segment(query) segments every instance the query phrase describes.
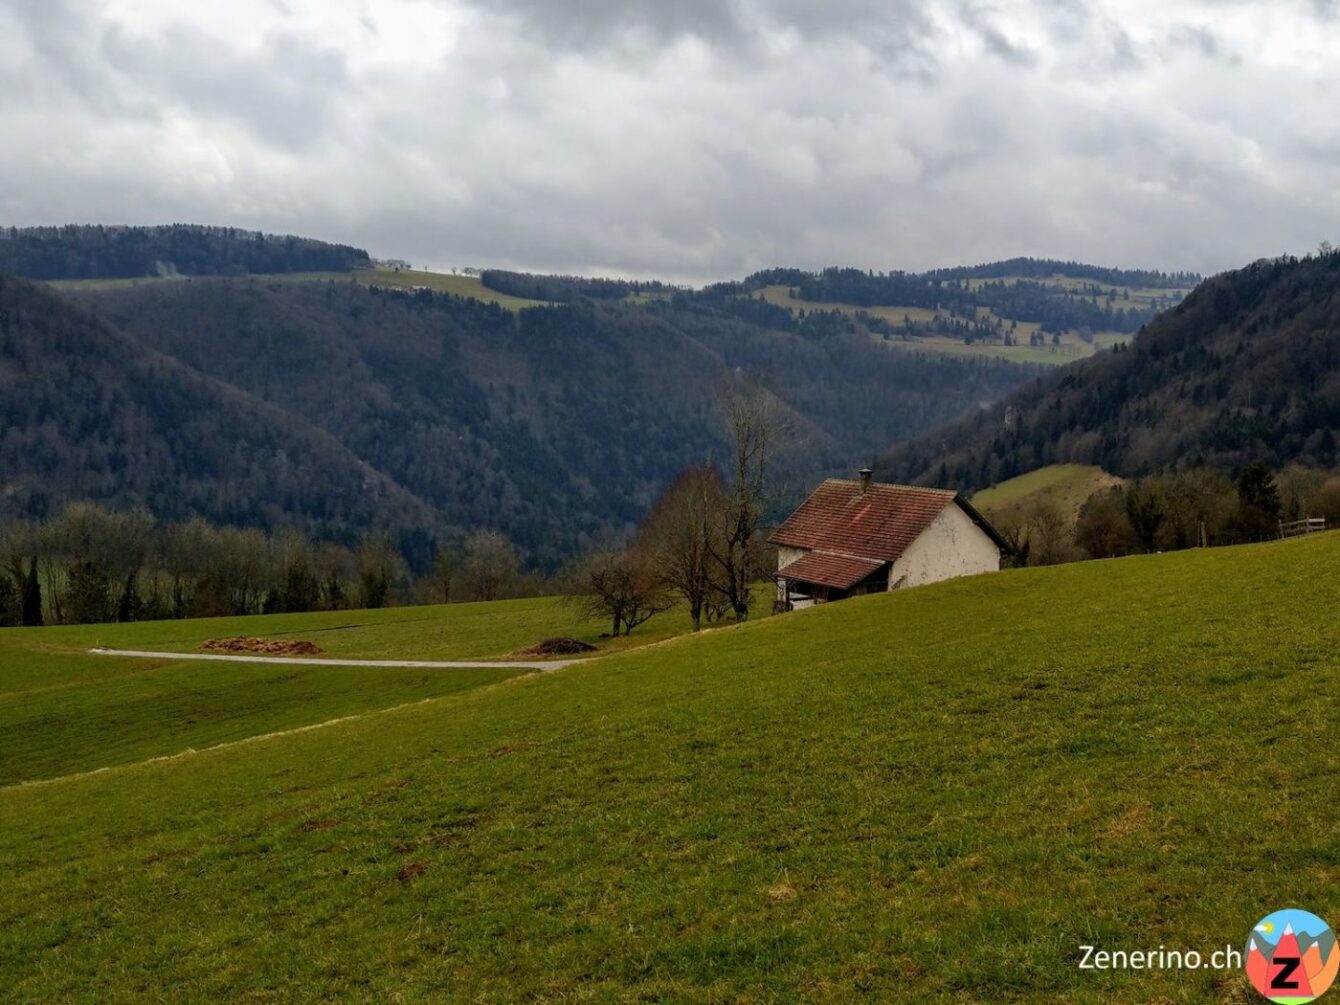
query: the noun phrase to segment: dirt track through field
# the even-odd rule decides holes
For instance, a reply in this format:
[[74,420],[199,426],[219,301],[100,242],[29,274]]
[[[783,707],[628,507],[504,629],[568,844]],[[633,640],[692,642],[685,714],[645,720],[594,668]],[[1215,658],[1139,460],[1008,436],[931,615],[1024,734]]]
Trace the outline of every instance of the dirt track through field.
[[400,704],[394,706],[341,716],[320,722],[298,726],[228,741],[201,748],[187,748],[175,753],[156,756],[139,761],[101,767],[49,778],[28,780],[0,786],[0,792],[8,790],[42,786],[134,768],[150,764],[170,762],[190,757],[286,736],[318,730],[343,723],[394,712],[412,707],[441,701],[452,696],[444,695]]
[[348,659],[321,657],[300,657],[166,652],[93,648],[87,651],[93,655],[199,661],[220,661],[262,663],[282,665],[302,665],[383,668],[476,669],[527,669],[542,672],[548,672],[586,661],[578,659],[519,661],[429,661]]
[[[390,714],[409,708],[447,701],[459,695],[451,694],[436,696],[336,717],[324,721],[296,726],[223,742],[200,748],[187,748],[174,753],[155,756],[143,760],[85,770],[55,777],[27,780],[0,786],[0,792],[43,786],[127,770],[151,764],[166,763],[283,737],[305,733],[371,717]],[[392,661],[326,661],[317,662],[335,662],[339,665],[408,666],[443,666],[439,663],[396,663]],[[182,654],[93,649],[89,651],[101,655],[121,655],[158,656],[177,658]],[[286,663],[315,661],[278,658],[258,658],[236,657],[253,662]],[[505,685],[513,681],[525,679],[528,675],[521,675],[466,692],[473,693]],[[444,664],[449,667],[481,668],[507,666],[499,663],[470,663],[466,664]],[[583,661],[572,660],[547,663],[546,669],[559,669],[559,664],[566,665]],[[202,658],[229,659],[225,657],[186,656],[181,658]]]

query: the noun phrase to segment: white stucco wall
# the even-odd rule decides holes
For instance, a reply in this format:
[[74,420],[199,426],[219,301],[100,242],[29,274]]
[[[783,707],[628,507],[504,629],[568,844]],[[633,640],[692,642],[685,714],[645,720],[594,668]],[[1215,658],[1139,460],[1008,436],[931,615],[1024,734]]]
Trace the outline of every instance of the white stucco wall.
[[997,545],[956,503],[945,508],[932,524],[911,544],[893,566],[890,575],[890,590],[922,585],[957,577],[996,571],[1000,569],[1000,553]]
[[[778,562],[777,567],[779,571],[792,562],[797,560],[805,554],[805,550],[781,545],[777,546]],[[777,584],[776,597],[778,602],[785,603],[787,599],[785,583],[779,580]],[[802,606],[811,606],[807,603]]]

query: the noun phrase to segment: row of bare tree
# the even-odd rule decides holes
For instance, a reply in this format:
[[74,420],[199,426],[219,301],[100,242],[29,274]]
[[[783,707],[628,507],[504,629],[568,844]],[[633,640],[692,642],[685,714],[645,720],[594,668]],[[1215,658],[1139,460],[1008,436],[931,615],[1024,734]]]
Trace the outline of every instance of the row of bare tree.
[[1281,522],[1321,517],[1329,528],[1340,527],[1340,473],[1293,465],[1277,473],[1258,461],[1243,468],[1234,478],[1209,467],[1138,478],[1092,495],[1075,515],[1050,502],[1039,501],[997,522],[997,527],[1014,546],[1019,564],[1048,565],[1077,560],[1269,540],[1279,537]]
[[608,619],[613,635],[624,634],[682,600],[695,627],[730,616],[742,622],[750,616],[751,589],[768,563],[761,525],[767,505],[768,474],[782,426],[774,397],[752,385],[724,396],[724,410],[732,446],[725,475],[710,461],[686,468],[666,487],[629,547],[597,551],[556,579],[528,573],[507,537],[495,531],[478,531],[458,547],[440,547],[427,574],[414,579],[395,543],[385,533],[371,532],[354,547],[315,541],[293,528],[274,532],[212,525],[200,519],[163,526],[143,512],[121,513],[86,503],[72,503],[59,516],[43,521],[0,525],[0,626],[122,621],[380,607],[400,603],[442,603],[573,592],[588,609]]
[[444,548],[437,553],[430,574],[413,579],[398,547],[385,533],[369,533],[354,548],[313,540],[290,528],[268,535],[259,530],[214,526],[200,519],[161,526],[143,512],[118,513],[88,503],[74,503],[53,519],[0,526],[0,626],[123,621],[381,607],[393,604],[482,600],[544,592],[549,581],[522,574],[520,562],[508,539],[496,532],[476,532],[459,548]]

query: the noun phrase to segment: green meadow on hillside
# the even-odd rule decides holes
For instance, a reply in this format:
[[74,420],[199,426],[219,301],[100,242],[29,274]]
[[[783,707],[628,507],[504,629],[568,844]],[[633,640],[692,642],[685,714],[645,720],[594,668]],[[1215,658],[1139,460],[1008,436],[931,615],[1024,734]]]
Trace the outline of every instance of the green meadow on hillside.
[[[0,790],[0,986],[13,1000],[183,1000],[662,1001],[1248,1002],[1252,993],[1241,971],[1081,972],[1080,944],[1120,949],[1241,947],[1257,918],[1288,904],[1334,919],[1340,911],[1340,838],[1334,802],[1340,673],[1340,534],[1287,542],[1014,571],[851,601],[619,653],[550,674],[517,677],[313,729],[83,776]],[[106,673],[69,629],[53,680],[72,693]],[[27,673],[23,691],[41,687],[41,668]],[[0,677],[23,661],[2,656]]]
[[1019,514],[1025,508],[1040,502],[1054,504],[1064,513],[1073,518],[1087,499],[1095,492],[1119,483],[1120,479],[1108,474],[1097,466],[1073,464],[1058,464],[1037,469],[975,493],[972,497],[972,503],[980,512],[999,519]]
[[476,277],[461,275],[410,270],[397,270],[380,267],[355,273],[359,280],[371,285],[402,289],[425,289],[497,304],[514,311],[527,307],[546,306],[546,301],[529,299],[498,292],[487,287]]
[[[478,278],[471,276],[377,267],[344,272],[281,273],[260,275],[251,278],[262,281],[305,282],[357,282],[372,286],[406,290],[426,289],[496,304],[514,312],[526,307],[546,305],[544,301],[532,300],[497,292],[484,286]],[[52,280],[45,284],[57,289],[77,291],[119,289],[147,284],[181,282],[187,280],[178,277],[148,277],[123,279]]]

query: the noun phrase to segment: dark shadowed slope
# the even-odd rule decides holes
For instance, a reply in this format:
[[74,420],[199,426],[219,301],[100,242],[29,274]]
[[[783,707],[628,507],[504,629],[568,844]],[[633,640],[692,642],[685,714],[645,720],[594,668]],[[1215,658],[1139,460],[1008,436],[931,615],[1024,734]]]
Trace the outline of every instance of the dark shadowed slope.
[[1278,466],[1294,461],[1328,467],[1336,462],[1336,438],[1340,431],[1340,253],[1318,257],[1265,261],[1209,279],[1180,305],[1151,323],[1129,348],[1096,356],[1040,378],[990,408],[894,449],[878,465],[880,477],[977,488],[1053,463],[1092,464],[1126,477],[1174,466],[1209,464],[1232,467],[1258,457]]
[[374,523],[428,533],[435,520],[428,508],[320,430],[159,353],[34,284],[0,275],[0,497],[0,505],[11,514],[41,516],[68,499],[88,499],[122,508],[145,507],[169,519],[203,514],[224,522],[265,526],[294,522],[331,536],[348,538]]

